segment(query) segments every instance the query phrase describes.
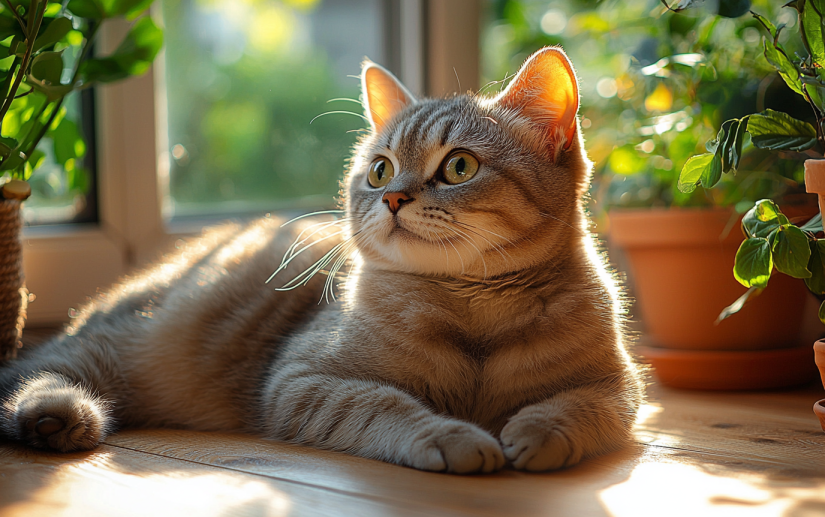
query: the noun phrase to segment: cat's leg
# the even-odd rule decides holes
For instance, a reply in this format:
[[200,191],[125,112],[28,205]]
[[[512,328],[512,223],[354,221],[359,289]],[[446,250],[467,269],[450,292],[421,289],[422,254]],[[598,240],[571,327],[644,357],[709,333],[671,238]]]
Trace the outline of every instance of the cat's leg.
[[110,398],[123,387],[113,361],[102,344],[85,341],[68,348],[65,342],[47,344],[30,357],[14,362],[0,371],[0,433],[10,438],[25,442],[34,447],[64,452],[93,449],[113,428]]
[[460,473],[491,472],[502,468],[505,461],[500,445],[492,435],[472,424],[435,414],[412,396],[394,387],[367,380],[350,380],[324,375],[286,370],[274,375],[266,387],[264,409],[264,431],[270,437],[404,465],[424,470]]
[[627,382],[596,383],[561,392],[541,402],[524,407],[508,421],[502,430],[501,437],[504,453],[514,468],[531,471],[551,470],[574,465],[586,457],[596,456],[621,447],[629,441],[630,433],[641,398],[641,391],[632,379]]

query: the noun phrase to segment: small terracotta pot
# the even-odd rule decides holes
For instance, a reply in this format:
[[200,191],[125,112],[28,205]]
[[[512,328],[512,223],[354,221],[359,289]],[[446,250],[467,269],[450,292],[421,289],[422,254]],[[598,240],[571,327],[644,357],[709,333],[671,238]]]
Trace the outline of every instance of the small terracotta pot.
[[[807,192],[817,194],[819,203],[820,213],[824,214],[823,209],[825,206],[825,160],[806,160],[804,164],[805,168],[805,183]],[[815,362],[818,368],[823,385],[825,388],[825,340],[819,340],[814,345]],[[817,401],[814,405],[814,412],[819,419],[823,431],[825,431],[825,399]]]
[[[768,288],[739,313],[717,324],[716,320],[721,311],[746,291],[733,277],[732,270],[735,254],[742,241],[739,218],[731,209],[645,209],[611,211],[609,233],[610,243],[623,249],[627,258],[639,312],[646,328],[647,347],[639,347],[638,352],[653,365],[661,382],[674,387],[701,389],[766,389],[805,383],[815,375],[808,345],[800,346],[799,339],[808,294],[803,282],[781,274],[773,275]],[[798,210],[783,208],[788,217],[816,212],[814,207]]]
[[[818,368],[823,385],[825,388],[825,340],[816,341],[813,346],[815,362]],[[825,431],[825,399],[821,399],[814,404],[814,412],[819,419],[823,431]]]

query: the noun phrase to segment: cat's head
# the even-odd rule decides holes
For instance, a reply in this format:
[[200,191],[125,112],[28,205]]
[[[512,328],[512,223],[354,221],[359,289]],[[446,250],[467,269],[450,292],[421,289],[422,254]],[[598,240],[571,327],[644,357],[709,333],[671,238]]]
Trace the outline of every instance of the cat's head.
[[561,49],[549,47],[534,53],[502,92],[493,97],[462,95],[446,99],[416,99],[390,72],[368,61],[362,71],[362,98],[372,131],[358,143],[345,181],[344,202],[354,238],[364,259],[384,268],[420,274],[446,276],[492,277],[552,262],[565,253],[582,231],[581,197],[587,188],[591,164],[583,153],[577,118],[579,99],[577,80],[570,61]]

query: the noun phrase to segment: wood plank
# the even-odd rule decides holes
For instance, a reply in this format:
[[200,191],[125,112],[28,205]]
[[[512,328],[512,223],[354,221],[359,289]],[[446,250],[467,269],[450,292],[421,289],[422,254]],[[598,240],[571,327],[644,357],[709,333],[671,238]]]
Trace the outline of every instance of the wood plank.
[[193,515],[209,517],[213,515],[266,516],[297,515],[305,516],[398,515],[430,515],[429,509],[417,504],[404,508],[391,508],[379,502],[225,469],[103,445],[93,452],[68,454],[46,453],[7,442],[0,442],[0,513],[3,517],[68,516],[174,516]]
[[653,393],[649,405],[645,408],[648,414],[637,426],[636,438],[640,443],[705,453],[740,463],[743,469],[760,471],[778,476],[809,477],[818,478],[825,477],[825,435],[812,411],[813,402],[823,396],[820,389],[808,388],[784,392],[746,393],[723,393],[679,391],[660,387]]
[[812,389],[765,393],[700,393],[655,388],[635,435],[640,444],[559,472],[532,474],[508,471],[486,476],[456,476],[422,472],[375,461],[242,435],[166,430],[128,430],[112,436],[92,453],[62,455],[39,452],[8,442],[0,442],[0,513],[4,515],[232,515],[563,515],[612,517],[810,515],[825,514],[825,439],[809,409],[822,390]]

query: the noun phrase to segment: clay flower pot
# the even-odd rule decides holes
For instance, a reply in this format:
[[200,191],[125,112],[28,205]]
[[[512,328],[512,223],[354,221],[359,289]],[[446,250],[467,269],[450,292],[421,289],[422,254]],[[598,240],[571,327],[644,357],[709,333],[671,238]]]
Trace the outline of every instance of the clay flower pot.
[[[818,368],[823,385],[825,388],[825,340],[819,340],[814,344],[815,362]],[[823,431],[825,431],[825,399],[821,399],[814,404],[814,412],[819,419]]]
[[726,209],[645,209],[611,211],[609,234],[611,244],[622,248],[628,260],[637,308],[646,327],[646,338],[637,349],[638,354],[652,364],[660,381],[672,387],[718,390],[743,389],[765,389],[801,384],[815,376],[809,348],[798,344],[807,292],[804,283],[782,274],[772,277],[768,288],[739,313],[717,324],[717,318],[721,311],[746,291],[733,277],[732,270],[735,254],[743,239],[736,213]]
[[[805,163],[805,183],[807,192],[817,194],[821,214],[825,203],[825,160],[807,160]],[[815,362],[819,370],[823,385],[825,388],[825,340],[819,340],[814,345]],[[817,401],[814,405],[814,412],[819,419],[823,431],[825,431],[825,399]]]
[[20,340],[24,324],[28,298],[24,283],[22,264],[22,247],[20,239],[22,220],[20,209],[22,200],[29,197],[30,189],[25,182],[13,180],[0,187],[0,363],[15,357],[21,342]]

